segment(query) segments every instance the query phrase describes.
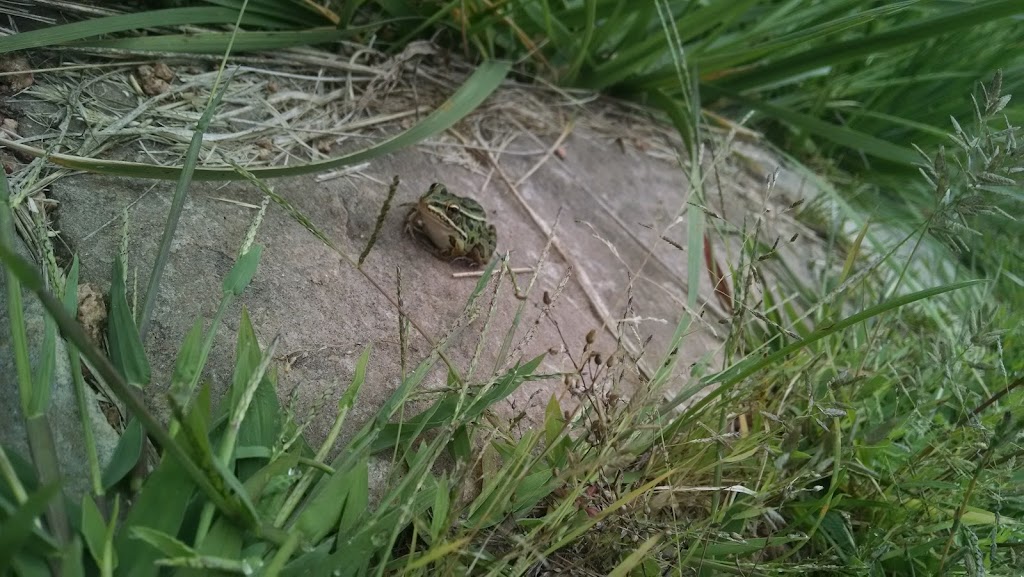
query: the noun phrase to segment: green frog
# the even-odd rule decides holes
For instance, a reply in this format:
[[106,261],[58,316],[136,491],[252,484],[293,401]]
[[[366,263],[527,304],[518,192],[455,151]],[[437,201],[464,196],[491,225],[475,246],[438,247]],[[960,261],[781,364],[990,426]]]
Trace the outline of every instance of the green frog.
[[473,199],[454,195],[442,183],[434,183],[419,199],[406,218],[406,229],[412,235],[429,241],[429,248],[437,257],[451,261],[466,259],[477,265],[487,264],[496,249],[497,235],[495,227],[487,222],[487,215],[482,206]]

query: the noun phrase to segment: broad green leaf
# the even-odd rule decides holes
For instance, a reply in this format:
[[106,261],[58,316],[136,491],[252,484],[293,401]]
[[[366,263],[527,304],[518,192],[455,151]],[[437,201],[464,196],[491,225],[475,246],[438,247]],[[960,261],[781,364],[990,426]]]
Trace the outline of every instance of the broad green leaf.
[[170,390],[168,394],[175,397],[179,404],[186,405],[192,392],[191,386],[196,380],[202,369],[204,339],[202,321],[197,318],[179,350],[172,375]]
[[[270,508],[272,513],[273,500],[276,496],[275,489],[275,481],[288,475],[291,468],[297,466],[298,458],[289,454],[280,457],[255,473],[245,481],[244,488],[250,499],[263,511]],[[195,548],[201,557],[215,556],[228,559],[242,559],[246,535],[233,523],[220,516],[213,524],[202,543]],[[209,574],[209,571],[200,567],[183,567],[174,573],[175,577],[199,577]],[[251,555],[251,550],[247,550],[247,556]]]
[[766,538],[755,537],[747,538],[742,541],[730,541],[710,542],[706,544],[706,548],[703,552],[708,558],[718,558],[724,556],[749,554],[758,551],[763,551],[767,547],[784,547],[791,543],[796,543],[801,541],[801,536],[783,536]]
[[561,408],[556,396],[553,392],[545,410],[545,440],[550,455],[555,465],[560,467],[564,466],[566,461],[564,444],[555,444],[566,425],[564,416]]
[[554,475],[552,469],[542,466],[539,469],[529,474],[520,481],[515,491],[515,501],[512,508],[516,511],[522,511],[533,507],[542,499],[551,494],[559,481]]
[[[105,554],[107,534],[107,525],[101,513],[90,496],[84,495],[82,501],[82,510],[81,531],[90,554],[97,565],[103,568]],[[116,553],[111,567],[116,567]]]
[[330,558],[330,552],[333,548],[334,544],[333,540],[327,540],[322,543],[312,550],[301,555],[294,559],[288,564],[284,568],[280,573],[280,577],[306,577],[316,575],[326,575],[331,574],[330,571],[326,571],[325,568]]
[[[146,480],[138,497],[128,513],[115,541],[125,575],[145,577],[157,575],[158,570],[154,564],[159,552],[150,547],[142,547],[130,534],[131,529],[141,527],[172,535],[177,534],[195,492],[196,486],[187,473],[176,460],[168,455],[164,455],[156,469]],[[207,414],[209,410],[209,396],[201,392],[189,413]],[[180,429],[176,439],[184,439],[185,433]]]
[[366,514],[369,501],[368,459],[363,458],[350,472],[346,477],[346,494],[342,497],[344,501],[344,509],[340,516],[338,524],[338,535],[346,535],[352,532],[360,521]]
[[[19,577],[52,577],[53,573],[51,568],[47,563],[44,557],[38,556],[19,554],[12,559],[10,565],[15,575]],[[6,567],[6,565],[0,565],[0,567]]]
[[[242,560],[242,546],[245,540],[245,534],[235,525],[222,517],[216,520],[195,554],[191,555],[183,555],[183,557],[196,559],[209,558],[212,554],[223,559]],[[185,566],[174,573],[174,577],[202,577],[211,573],[203,568],[198,562],[197,567]]]
[[[325,461],[330,450],[335,444],[348,414],[352,407],[365,380],[367,366],[373,345],[367,344],[357,361],[351,383],[338,402],[335,420],[323,443],[314,458],[319,462]],[[315,479],[322,477],[321,473],[311,469],[305,473],[287,497],[271,517],[275,526],[282,526],[291,516],[303,498],[307,497],[307,492]],[[294,427],[292,423],[286,423],[290,427]]]
[[[239,430],[237,441],[238,446],[250,446],[273,447],[280,435],[281,419],[281,408],[277,397],[275,383],[272,373],[268,371],[261,380]],[[236,362],[230,395],[232,411],[240,400],[245,388],[260,364],[262,355],[256,336],[246,309],[243,307],[236,345]]]
[[[337,550],[327,561],[326,565],[331,571],[353,567],[360,568],[368,564],[391,545],[395,530],[410,519],[423,514],[434,503],[434,492],[438,489],[435,479],[428,474],[417,483],[408,477],[402,480],[408,492],[404,494],[392,495],[391,506],[385,501],[370,521],[360,524],[355,535],[345,540],[339,539]],[[435,454],[444,447],[435,444]]]
[[[353,165],[403,149],[448,129],[479,106],[502,83],[510,68],[510,63],[495,61],[483,62],[451,98],[442,104],[432,113],[411,128],[377,145],[340,157],[320,162],[283,167],[267,168],[247,168],[255,178],[263,179],[317,173],[333,168]],[[155,166],[131,162],[98,160],[54,153],[1,138],[0,145],[37,157],[44,157],[55,164],[69,168],[95,173],[166,180],[178,180],[182,171],[180,166]],[[239,180],[243,178],[231,167],[197,168],[192,176],[194,181],[219,180]]]
[[449,446],[453,456],[458,462],[469,462],[472,451],[472,442],[470,430],[466,425],[461,425],[454,431],[452,440]]
[[102,483],[104,490],[108,490],[124,478],[137,464],[141,455],[144,442],[144,437],[142,427],[137,419],[131,418],[122,434],[112,457],[103,472]]
[[157,564],[162,567],[177,567],[187,571],[194,571],[196,575],[229,574],[251,575],[256,573],[262,566],[262,561],[258,558],[247,558],[241,559],[210,555],[198,555],[182,557],[169,557],[158,560]]
[[67,272],[65,278],[63,303],[67,312],[72,315],[76,315],[78,307],[78,290],[79,268],[79,260],[77,254],[73,254],[72,262]]
[[4,530],[0,532],[0,567],[7,567],[32,533],[35,521],[39,519],[48,506],[51,500],[59,494],[60,485],[55,483],[43,487],[30,495],[26,501],[22,503],[8,516],[4,520]]
[[120,516],[120,495],[115,495],[114,499],[114,503],[104,537],[104,560],[110,568],[112,570],[117,568],[118,562],[116,551],[113,546],[114,537]]
[[200,468],[206,471],[211,482],[225,498],[227,504],[231,509],[231,513],[238,518],[237,522],[244,524],[245,528],[251,529],[255,527],[258,517],[255,508],[241,482],[233,473],[211,454],[210,460],[199,463]]
[[115,256],[112,273],[110,293],[110,309],[108,319],[108,337],[111,361],[128,383],[140,388],[149,384],[151,377],[150,368],[127,297],[123,265],[120,256]]
[[135,527],[131,531],[133,537],[146,543],[157,549],[163,555],[169,557],[193,557],[197,556],[195,550],[179,540],[167,534],[160,531],[144,527]]
[[235,296],[240,296],[249,284],[256,273],[262,252],[262,246],[258,245],[253,245],[246,253],[240,256],[225,279],[223,285],[223,292],[231,294]]
[[726,463],[731,463],[740,462],[745,460],[759,452],[763,451],[762,447],[758,446],[731,454],[721,458],[721,462]]
[[209,431],[206,412],[209,405],[209,388],[208,384],[202,388],[194,408],[187,417],[180,415],[183,409],[174,398],[170,399],[172,408],[179,419],[183,424],[180,435],[194,463],[205,475],[207,480],[225,501],[226,506],[231,508],[227,513],[237,515],[236,520],[250,528],[254,526],[258,517],[254,506],[236,475],[218,458],[214,456],[208,437]]
[[353,375],[352,382],[339,400],[337,408],[339,412],[348,410],[352,408],[365,381],[367,367],[372,347],[372,343],[366,346],[357,361]]
[[[483,488],[480,495],[471,504],[469,512],[469,524],[474,527],[488,527],[500,522],[508,513],[521,510],[540,493],[536,488],[552,482],[551,469],[541,464],[540,469],[530,474],[525,469],[533,459],[534,450],[541,441],[544,432],[537,430],[530,430],[520,438],[515,447],[510,448],[499,443],[491,444],[504,460],[501,466],[494,474],[484,478]],[[540,495],[537,500],[544,497]]]
[[265,518],[273,518],[285,497],[299,475],[298,464],[300,459],[296,454],[288,453],[278,457],[256,472],[247,479],[244,484],[246,491],[262,513]]
[[845,563],[856,557],[857,553],[857,545],[855,536],[851,532],[849,524],[839,512],[835,510],[831,510],[825,513],[822,519],[820,528],[834,546],[836,550]]
[[[178,415],[182,420],[182,433],[179,437],[187,448],[192,458],[198,462],[212,458],[212,448],[209,438],[210,429],[208,422],[211,399],[210,386],[208,382],[203,382],[192,408],[187,415]],[[177,415],[181,408],[178,399],[174,399],[172,407]]]
[[269,460],[273,455],[273,448],[260,446],[236,446],[234,453],[235,459],[239,461],[247,459],[254,459],[259,458]]
[[[320,491],[313,496],[309,504],[303,508],[293,523],[292,530],[297,530],[307,539],[315,543],[333,531],[338,531],[339,536],[352,532],[365,512],[366,501],[368,497],[368,456],[364,455],[347,470],[336,470],[334,474],[328,478],[329,482],[320,485]],[[350,508],[348,498],[354,498]]]

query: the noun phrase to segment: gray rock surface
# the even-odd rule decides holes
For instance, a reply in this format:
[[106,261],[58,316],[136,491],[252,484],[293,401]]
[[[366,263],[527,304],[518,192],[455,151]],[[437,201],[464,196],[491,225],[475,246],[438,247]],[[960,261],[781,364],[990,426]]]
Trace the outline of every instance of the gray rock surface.
[[[804,194],[793,178],[780,178],[776,189],[766,189],[765,178],[779,162],[751,142],[735,142],[707,164],[704,206],[694,197],[676,158],[670,130],[608,102],[577,106],[572,129],[562,141],[559,135],[565,125],[554,103],[513,84],[497,93],[452,132],[369,163],[352,174],[331,178],[308,176],[271,180],[267,182],[354,261],[368,240],[393,175],[403,180],[395,204],[412,202],[433,182],[442,181],[456,194],[472,196],[484,206],[498,230],[498,251],[509,251],[512,267],[535,267],[552,229],[557,239],[528,298],[513,344],[536,326],[536,334],[515,353],[527,358],[550,350],[541,373],[575,372],[588,331],[597,329],[594,347],[605,358],[616,349],[615,331],[622,332],[633,353],[647,342],[641,362],[649,371],[660,364],[691,293],[698,295],[670,391],[692,383],[691,367],[695,362],[721,369],[723,322],[729,315],[717,298],[703,264],[698,286],[687,286],[687,252],[661,238],[686,246],[686,223],[676,218],[687,210],[706,210],[712,256],[730,280],[743,235],[756,233],[766,247],[780,237],[779,259],[807,279],[823,251],[786,208]],[[279,334],[280,398],[285,402],[295,390],[297,417],[312,419],[306,435],[314,446],[324,438],[362,348],[373,345],[367,382],[342,434],[344,439],[371,417],[401,381],[397,312],[394,308],[396,269],[401,268],[404,305],[414,323],[435,343],[458,319],[475,279],[452,276],[466,268],[436,260],[403,231],[406,208],[394,207],[360,272],[312,235],[278,206],[272,204],[255,240],[266,248],[252,285],[226,315],[204,375],[219,400],[230,383],[241,307],[246,307],[263,346]],[[263,194],[249,182],[194,183],[185,205],[146,342],[154,377],[145,399],[165,420],[169,414],[164,396],[179,346],[195,319],[211,320],[219,300],[221,281],[229,271]],[[82,280],[106,289],[120,240],[123,210],[129,215],[129,285],[145,288],[173,193],[174,183],[80,174],[54,181],[49,196],[60,203],[56,220],[63,245],[80,256]],[[521,302],[506,279],[497,289],[494,319],[480,318],[451,342],[450,357],[464,371],[478,346],[483,350],[473,381],[486,380],[495,367],[496,354]],[[528,383],[496,409],[522,426],[534,426],[551,394],[570,407],[578,393],[559,376]],[[136,96],[111,88],[103,112],[139,113]],[[408,360],[410,368],[430,351],[430,341],[413,329]],[[128,143],[116,156],[152,163],[150,149]],[[142,116],[131,116],[145,130],[173,140],[181,136]],[[617,391],[628,398],[645,380],[629,370]],[[427,378],[426,389],[442,389],[446,377],[440,366]],[[543,315],[543,292],[559,296],[549,315]],[[524,130],[519,121],[551,113],[552,118]],[[329,155],[357,146],[344,140]],[[785,242],[797,232],[803,233],[799,244]],[[103,134],[103,126],[88,126],[90,134]],[[378,100],[386,107],[395,99],[391,94]],[[175,115],[189,108],[170,107]],[[519,273],[521,287],[530,278]]]

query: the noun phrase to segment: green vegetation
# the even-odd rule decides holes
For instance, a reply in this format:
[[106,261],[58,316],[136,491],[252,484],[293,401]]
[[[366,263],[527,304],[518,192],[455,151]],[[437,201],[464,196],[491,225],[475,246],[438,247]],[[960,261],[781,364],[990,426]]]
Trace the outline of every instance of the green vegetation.
[[[541,359],[515,358],[503,347],[500,373],[483,378],[449,361],[444,340],[412,369],[371,420],[328,462],[348,411],[357,403],[372,350],[363,352],[324,446],[307,447],[297,421],[277,404],[273,343],[261,350],[244,312],[237,337],[237,363],[226,402],[216,404],[199,378],[228,304],[243,294],[258,267],[260,215],[223,286],[221,306],[207,329],[198,320],[180,348],[170,393],[173,421],[162,424],[138,398],[151,363],[142,343],[178,216],[172,209],[150,282],[136,309],[120,258],[113,267],[108,353],[94,347],[74,319],[78,269],[33,265],[14,254],[14,211],[24,211],[24,199],[1,174],[0,255],[6,275],[12,346],[32,455],[0,454],[0,574],[129,575],[236,573],[270,575],[716,575],[720,574],[1017,575],[1023,573],[1024,505],[1021,501],[1024,361],[1021,327],[1024,293],[1020,208],[1024,170],[1020,107],[1009,97],[1024,87],[1024,10],[1019,1],[709,0],[704,2],[612,0],[349,1],[333,11],[299,0],[224,0],[102,17],[0,38],[0,51],[105,49],[230,54],[373,37],[397,54],[413,39],[435,37],[453,53],[465,53],[480,66],[446,105],[391,141],[326,163],[290,166],[289,175],[346,165],[414,143],[447,129],[490,95],[509,71],[563,85],[602,91],[655,106],[679,130],[691,182],[702,183],[698,158],[708,124],[754,111],[752,121],[779,147],[829,180],[827,204],[861,229],[851,240],[831,221],[819,226],[836,241],[836,270],[816,286],[774,286],[758,296],[748,291],[757,267],[771,252],[749,240],[741,263],[730,263],[733,320],[723,367],[695,371],[667,403],[669,377],[684,370],[670,354],[642,393],[626,401],[593,392],[633,369],[623,352],[600,357],[588,341],[576,355],[581,405],[570,412],[551,399],[542,426],[517,437],[486,420],[487,409],[528,380],[566,378],[538,373]],[[130,408],[131,420],[113,461],[102,470],[92,453],[91,491],[79,503],[62,499],[46,414],[58,332],[66,342],[77,387],[84,387],[82,361]],[[90,151],[49,158],[55,164],[80,170],[178,180],[178,208],[193,177],[259,181],[275,169],[197,166],[203,133],[218,100],[214,95],[197,125],[184,166],[163,170],[86,158]],[[22,287],[40,298],[50,316],[37,365],[30,364],[22,308]],[[398,419],[430,369],[440,363],[447,368],[449,390],[422,413]],[[494,262],[479,280],[462,321],[478,310],[493,283],[505,282],[504,263]],[[370,500],[369,470],[374,456],[388,457],[396,475],[378,498]],[[689,278],[706,274],[699,231],[689,238]],[[136,465],[147,451],[147,436],[160,447],[159,465],[147,476]],[[701,211],[690,210],[690,231],[714,230]],[[683,315],[673,345],[684,346],[692,317]],[[435,465],[447,455],[455,462],[441,473]],[[124,501],[124,482],[141,492]]]

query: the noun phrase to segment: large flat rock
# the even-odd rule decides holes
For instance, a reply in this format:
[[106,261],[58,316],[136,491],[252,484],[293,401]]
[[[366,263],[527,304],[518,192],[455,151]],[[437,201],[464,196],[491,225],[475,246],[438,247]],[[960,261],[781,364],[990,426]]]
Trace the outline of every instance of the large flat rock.
[[[512,341],[512,359],[549,352],[541,371],[553,376],[526,384],[495,410],[525,427],[534,424],[552,394],[569,407],[586,387],[614,388],[625,398],[645,389],[638,365],[649,375],[668,351],[672,335],[684,314],[691,320],[668,392],[692,383],[692,365],[721,368],[722,340],[731,311],[716,297],[704,263],[696,286],[688,285],[686,211],[701,210],[706,216],[710,255],[730,281],[744,236],[755,234],[764,246],[782,238],[777,260],[808,278],[823,251],[788,209],[795,200],[813,194],[784,171],[773,189],[764,180],[780,163],[753,142],[726,142],[723,132],[708,136],[721,145],[704,164],[703,197],[696,195],[675,155],[671,130],[611,101],[578,106],[572,127],[550,110],[562,105],[553,94],[509,84],[450,133],[371,162],[351,174],[329,178],[310,176],[273,179],[266,182],[344,253],[329,248],[279,206],[271,204],[255,241],[266,248],[252,284],[225,317],[204,375],[219,399],[230,384],[241,306],[246,308],[263,346],[278,334],[279,396],[284,403],[294,394],[298,420],[312,419],[306,435],[314,446],[324,439],[362,348],[373,345],[367,383],[342,435],[350,434],[372,416],[402,379],[395,286],[401,269],[403,305],[414,325],[406,362],[413,367],[456,322],[476,280],[453,275],[467,268],[436,259],[406,234],[403,225],[407,207],[395,206],[388,215],[370,256],[359,270],[352,264],[369,239],[392,177],[401,177],[395,205],[412,202],[433,182],[444,182],[452,192],[477,198],[499,231],[498,252],[509,253],[512,267],[536,267],[551,233],[554,247],[540,265],[536,283],[524,302],[515,296],[509,279],[485,291],[479,318],[452,339],[448,355],[464,373],[477,350],[481,352],[471,381],[483,382],[494,373],[500,347],[521,305],[523,314]],[[193,183],[176,235],[145,345],[154,371],[146,399],[163,418],[169,417],[164,396],[179,346],[195,319],[211,320],[219,302],[221,282],[232,266],[263,193],[249,182],[215,183]],[[64,254],[77,253],[82,261],[82,280],[107,288],[123,225],[122,214],[128,215],[130,285],[145,288],[170,205],[174,183],[80,174],[54,181],[48,195],[60,203],[55,220]],[[603,377],[593,384],[592,366],[580,368],[586,334],[596,328],[594,348],[605,359],[617,351],[616,336],[625,344],[617,354],[628,368],[614,384]],[[138,115],[140,97],[112,91],[105,105]],[[151,145],[121,144],[116,156],[152,162]],[[376,140],[409,125],[407,115],[373,129]],[[443,389],[446,372],[438,366],[424,388]],[[533,116],[547,122],[516,130],[516,118]],[[25,132],[47,135],[47,126],[25,122]],[[378,105],[383,109],[403,104],[393,96]],[[564,379],[563,374],[583,372],[582,382]],[[345,140],[328,154],[358,146]],[[524,288],[531,274],[518,273],[516,282]],[[488,301],[495,298],[494,316],[487,323]],[[556,298],[545,314],[544,293]],[[90,134],[102,134],[104,126],[89,126]],[[758,266],[770,276],[772,261]],[[788,241],[800,231],[800,243]]]

